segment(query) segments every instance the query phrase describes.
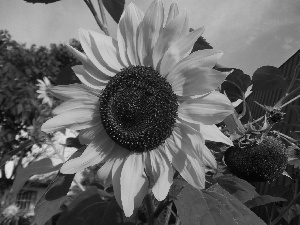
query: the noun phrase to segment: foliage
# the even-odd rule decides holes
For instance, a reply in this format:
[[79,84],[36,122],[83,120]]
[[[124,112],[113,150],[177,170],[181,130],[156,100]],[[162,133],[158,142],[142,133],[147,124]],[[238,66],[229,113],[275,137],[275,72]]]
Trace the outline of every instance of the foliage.
[[[271,225],[276,225],[283,217],[288,223],[300,213],[298,188],[299,176],[292,176],[295,182],[289,186],[277,187],[270,191],[270,195],[259,195],[253,186],[235,171],[224,163],[224,154],[228,153],[230,149],[228,145],[217,143],[211,143],[207,145],[218,161],[218,168],[214,170],[209,169],[206,177],[207,182],[205,191],[196,189],[183,180],[177,172],[174,176],[174,181],[167,197],[162,202],[155,201],[150,192],[144,200],[143,205],[129,218],[125,217],[123,211],[115,199],[110,180],[103,182],[97,179],[97,172],[102,164],[95,165],[83,172],[84,179],[81,183],[77,181],[74,174],[63,174],[59,172],[52,181],[35,207],[35,222],[39,225],[43,225],[51,218],[58,218],[57,224],[106,224],[110,225],[147,223],[151,224],[204,224],[227,225],[252,224],[262,225],[267,224],[251,210],[260,206],[272,205],[270,216],[266,222]],[[59,169],[66,160],[60,153],[56,152],[62,163],[54,167],[49,158],[35,160],[23,169],[21,160],[31,149],[32,145],[44,143],[46,139],[52,146],[51,137],[44,135],[40,130],[40,126],[47,118],[51,116],[52,108],[43,104],[37,99],[36,88],[37,79],[49,78],[52,84],[65,85],[80,82],[71,67],[80,63],[67,50],[63,45],[52,44],[49,48],[32,46],[28,48],[24,45],[13,41],[7,31],[0,31],[0,165],[2,166],[13,157],[19,158],[14,174],[13,191],[17,192],[31,175],[42,174]],[[281,109],[299,97],[297,83],[297,67],[292,79],[284,77],[278,68],[271,66],[264,66],[256,70],[252,78],[241,70],[237,68],[225,68],[220,65],[215,65],[215,69],[230,73],[219,89],[233,102],[242,101],[243,109],[232,114],[216,127],[219,133],[223,132],[228,140],[222,142],[229,144],[233,141],[234,147],[248,149],[258,145],[259,141],[263,142],[273,128],[284,116]],[[282,98],[275,104],[271,106],[265,106],[258,103],[265,111],[264,118],[252,118],[247,105],[245,94],[251,84],[254,91],[283,90]],[[85,0],[100,28],[108,35],[106,23],[101,7],[105,7],[114,20],[118,22],[124,10],[125,0],[107,0],[99,1],[99,5],[102,21],[99,19],[91,0]],[[300,136],[290,137],[275,131],[277,140],[286,145],[289,163],[299,167],[300,157]],[[69,138],[66,143],[66,147],[74,147],[78,149],[70,158],[79,157],[86,145],[82,145],[77,138]],[[214,48],[201,36],[191,50],[192,52],[200,50]],[[71,196],[73,180],[81,188],[81,192]],[[59,0],[24,0],[33,3],[53,3]],[[75,40],[70,44],[80,51],[83,51],[79,43]],[[298,127],[300,121],[296,120],[289,124]],[[299,107],[293,105],[294,113],[299,114]],[[268,166],[272,176],[276,172],[272,167]],[[248,112],[246,122],[241,120]],[[249,150],[242,153],[249,156]],[[54,107],[59,103],[54,100]],[[154,205],[149,207],[149,202]],[[262,174],[261,170],[256,172]],[[282,173],[281,169],[277,175]],[[239,152],[237,158],[241,156]]]
[[[54,85],[61,69],[66,67],[69,63],[78,63],[76,59],[67,51],[64,45],[60,44],[59,45],[53,44],[49,48],[32,46],[28,48],[23,44],[20,44],[13,40],[7,31],[0,30],[0,75],[1,79],[0,86],[0,156],[2,163],[9,159],[13,155],[21,156],[21,159],[31,148],[28,146],[34,143],[25,141],[30,139],[37,142],[44,141],[39,138],[30,137],[29,127],[36,128],[46,120],[45,119],[51,115],[51,108],[47,105],[43,105],[36,97],[36,86],[37,80],[47,76]],[[72,40],[70,44],[79,49],[81,48],[78,41]],[[22,143],[26,144],[23,147]]]

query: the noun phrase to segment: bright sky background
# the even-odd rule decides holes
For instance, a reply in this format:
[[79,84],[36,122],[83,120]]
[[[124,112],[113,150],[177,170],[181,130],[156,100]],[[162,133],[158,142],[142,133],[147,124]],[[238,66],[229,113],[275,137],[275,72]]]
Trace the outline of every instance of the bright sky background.
[[[196,28],[204,26],[205,28],[204,38],[215,48],[225,52],[220,62],[224,66],[239,68],[251,76],[258,67],[265,65],[279,66],[295,53],[300,47],[300,0],[175,0],[179,5],[179,7],[185,9],[189,14],[191,27]],[[91,29],[97,31],[99,29],[92,15],[89,11],[83,0],[65,0],[47,5],[43,4],[31,4],[21,0],[0,0],[0,29],[7,29],[17,42],[27,43],[27,47],[33,44],[48,46],[51,43],[64,43],[73,38],[79,39],[77,33],[79,28]],[[151,0],[132,0],[139,6],[145,11]],[[113,37],[116,32],[116,25],[109,16],[109,29]],[[163,0],[164,4],[167,8],[166,13],[171,2],[170,0]],[[127,5],[131,0],[126,0]],[[96,6],[97,1],[93,0]]]

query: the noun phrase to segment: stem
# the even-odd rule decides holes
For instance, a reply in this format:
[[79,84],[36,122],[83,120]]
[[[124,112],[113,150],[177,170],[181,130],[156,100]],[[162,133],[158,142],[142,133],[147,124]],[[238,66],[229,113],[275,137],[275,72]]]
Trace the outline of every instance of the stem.
[[164,225],[168,225],[169,223],[170,218],[172,210],[172,205],[174,204],[169,204],[167,207],[167,211],[166,212]]
[[285,94],[287,95],[283,97],[275,104],[274,108],[280,108],[284,107],[282,105],[283,102],[287,100],[290,96],[294,95],[296,92],[300,90],[300,87],[295,88],[292,92],[291,92],[287,94]]
[[[64,155],[61,155],[59,151],[55,146],[52,140],[48,137],[47,136],[48,142],[49,140],[51,146],[54,150],[55,152],[64,164],[66,161],[64,157]],[[85,191],[85,189],[77,179],[74,175],[74,180],[73,180],[76,185],[83,191]]]
[[155,208],[154,203],[152,199],[151,190],[149,189],[147,194],[146,195],[144,199],[145,200],[145,204],[147,209],[148,217],[148,225],[154,225],[155,219],[153,215],[154,215]]
[[242,91],[241,93],[242,94],[243,108],[242,113],[238,115],[238,119],[240,119],[245,116],[247,108],[246,102],[245,95]]
[[84,0],[84,1],[87,5],[94,17],[98,25],[103,32],[107,35],[109,34],[105,32],[109,32],[107,30],[107,28],[105,28],[103,24],[100,20],[96,11],[91,1],[92,0]]
[[299,95],[295,97],[281,106],[281,108],[282,108],[294,101],[300,97],[300,95]]
[[293,77],[291,82],[286,92],[286,96],[287,94],[288,96],[289,92],[294,84],[295,81],[297,77],[297,72],[299,68],[300,64],[300,63],[298,63],[295,69]]
[[276,225],[280,220],[288,211],[294,204],[298,199],[300,196],[300,191],[293,199],[289,204],[288,206],[284,208],[284,210],[269,224],[272,225]]
[[103,26],[104,30],[103,30],[106,35],[108,36],[111,34],[109,34],[107,22],[104,8],[103,1],[104,0],[98,0],[98,3],[101,16],[103,24]]

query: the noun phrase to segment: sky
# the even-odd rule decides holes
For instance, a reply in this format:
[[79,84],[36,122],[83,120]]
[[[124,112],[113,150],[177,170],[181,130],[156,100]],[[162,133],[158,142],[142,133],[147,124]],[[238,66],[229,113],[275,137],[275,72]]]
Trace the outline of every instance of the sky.
[[[180,10],[186,10],[189,16],[191,28],[206,27],[203,36],[214,48],[223,51],[224,54],[219,62],[224,66],[242,69],[247,74],[252,75],[255,70],[260,67],[265,65],[280,66],[300,48],[300,0],[173,0],[163,0],[165,8],[165,13],[167,13],[171,2],[176,2],[179,6]],[[0,0],[0,29],[7,29],[15,41],[26,43],[28,47],[32,44],[49,46],[50,43],[65,43],[72,38],[78,39],[78,29],[81,28],[100,31],[92,15],[85,4],[83,0],[62,0],[58,2],[50,4],[34,4],[28,3],[22,0]],[[126,0],[126,5],[133,2],[144,11],[145,11],[152,1],[150,0]],[[107,14],[109,30],[113,38],[116,34],[116,25],[109,15]],[[97,1],[93,0],[93,1],[97,9]]]

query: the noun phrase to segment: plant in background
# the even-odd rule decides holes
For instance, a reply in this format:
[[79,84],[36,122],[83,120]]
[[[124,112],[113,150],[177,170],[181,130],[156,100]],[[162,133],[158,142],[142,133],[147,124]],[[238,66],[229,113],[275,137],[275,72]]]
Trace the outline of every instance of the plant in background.
[[[55,167],[49,157],[32,161],[25,169],[21,166],[16,169],[12,188],[14,195],[30,176],[60,170],[52,181],[35,207],[35,220],[38,225],[43,225],[53,217],[58,225],[89,224],[190,224],[217,224],[266,224],[275,225],[284,220],[288,223],[300,213],[298,188],[299,176],[292,173],[292,196],[285,199],[283,195],[259,195],[249,182],[271,182],[283,174],[289,176],[285,171],[287,163],[300,168],[299,138],[278,132],[278,126],[284,123],[285,113],[281,110],[300,97],[297,85],[298,65],[291,80],[282,78],[278,69],[270,66],[259,68],[252,77],[235,68],[226,68],[216,63],[222,54],[210,46],[202,36],[203,29],[190,29],[186,14],[178,10],[177,4],[172,4],[166,18],[161,0],[155,0],[145,13],[132,3],[125,9],[125,0],[98,0],[100,15],[91,0],[84,0],[103,33],[80,30],[80,43],[74,41],[66,47],[52,45],[50,52],[57,63],[54,68],[47,67],[45,49],[23,50],[39,54],[43,71],[50,70],[41,76],[35,65],[26,63],[26,78],[32,81],[31,92],[37,79],[48,78],[57,86],[50,86],[47,80],[39,81],[42,104],[34,104],[39,113],[27,114],[17,121],[21,129],[25,128],[29,131],[28,140],[16,139],[16,132],[7,142],[14,140],[15,150],[2,153],[2,165],[14,155],[23,154],[31,150],[34,143],[50,145],[62,162]],[[246,92],[252,84],[252,91],[264,91],[283,87],[283,83],[287,84],[280,100],[272,106],[259,104],[265,112],[261,118],[253,118],[246,101]],[[8,94],[11,88],[7,83],[23,80],[23,76],[16,76],[15,69],[24,67],[22,56],[10,60],[9,37],[2,35],[3,56],[7,62],[20,62],[12,69],[8,63],[2,69],[6,75],[1,83]],[[53,135],[66,128],[71,128],[78,132],[77,138],[68,138],[64,145],[53,143]],[[110,37],[105,16],[105,8],[118,24],[117,40]],[[268,216],[262,220],[250,209],[272,203],[272,208],[267,208]],[[10,124],[8,107],[2,110],[2,126],[7,130],[6,123]],[[82,191],[72,197],[68,196],[73,180]],[[84,174],[88,176],[81,185],[75,175],[88,167]],[[64,154],[66,147],[73,147],[78,150],[67,159]],[[59,0],[25,0],[29,2],[51,3]],[[234,110],[232,105],[236,100],[242,103]],[[22,111],[19,102],[12,107]],[[0,98],[7,105],[8,95]],[[299,108],[294,108],[300,116]],[[70,51],[75,57],[69,56]]]

